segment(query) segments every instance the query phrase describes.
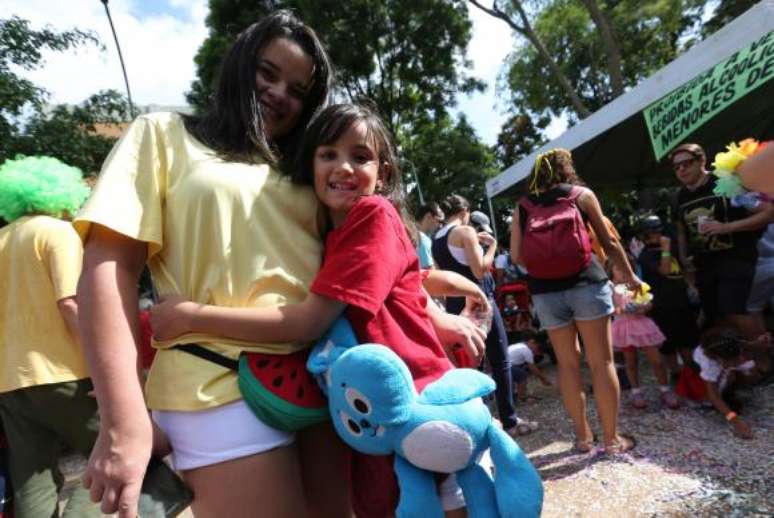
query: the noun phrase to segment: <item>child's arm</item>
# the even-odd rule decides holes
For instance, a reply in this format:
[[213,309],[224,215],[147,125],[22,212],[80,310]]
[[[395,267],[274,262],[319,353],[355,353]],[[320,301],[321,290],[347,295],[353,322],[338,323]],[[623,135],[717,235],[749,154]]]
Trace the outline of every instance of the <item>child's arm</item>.
[[311,341],[320,337],[347,306],[338,300],[310,293],[303,302],[284,306],[241,308],[206,305],[185,300],[178,296],[167,297],[151,308],[151,319],[154,336],[160,340],[171,339],[186,333],[201,333],[238,340],[280,343],[280,342]]
[[661,236],[659,240],[660,248],[660,257],[657,268],[659,274],[663,276],[669,276],[671,269],[671,241],[669,237],[665,236]]
[[426,309],[428,317],[433,325],[439,340],[449,355],[449,349],[462,346],[474,363],[479,361],[484,355],[486,334],[481,329],[466,318],[456,315],[448,314],[429,300]]
[[707,398],[720,413],[724,415],[726,419],[734,428],[734,433],[741,438],[748,439],[752,439],[752,431],[750,426],[739,417],[736,413],[731,410],[722,398],[718,390],[716,383],[704,380]]
[[489,306],[488,299],[481,289],[474,283],[460,274],[451,271],[437,270],[430,270],[423,282],[423,286],[429,294],[435,297],[446,296],[462,296],[476,303],[485,307]]
[[541,381],[542,384],[546,386],[550,386],[553,384],[535,364],[529,363],[527,365],[528,370]]

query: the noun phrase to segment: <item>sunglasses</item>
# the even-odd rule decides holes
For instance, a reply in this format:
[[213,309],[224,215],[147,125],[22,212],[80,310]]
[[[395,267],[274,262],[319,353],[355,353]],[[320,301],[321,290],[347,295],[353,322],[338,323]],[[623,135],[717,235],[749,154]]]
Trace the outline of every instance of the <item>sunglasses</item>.
[[690,158],[677,162],[672,163],[672,167],[675,172],[679,171],[684,168],[686,168],[693,164],[696,160],[696,158]]

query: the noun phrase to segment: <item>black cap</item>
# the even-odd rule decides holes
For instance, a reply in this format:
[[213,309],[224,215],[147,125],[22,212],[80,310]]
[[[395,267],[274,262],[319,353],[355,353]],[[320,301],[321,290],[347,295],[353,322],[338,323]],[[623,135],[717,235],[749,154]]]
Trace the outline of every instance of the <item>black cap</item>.
[[663,227],[662,223],[660,219],[657,215],[649,215],[640,221],[640,227],[641,231],[646,232],[660,232]]

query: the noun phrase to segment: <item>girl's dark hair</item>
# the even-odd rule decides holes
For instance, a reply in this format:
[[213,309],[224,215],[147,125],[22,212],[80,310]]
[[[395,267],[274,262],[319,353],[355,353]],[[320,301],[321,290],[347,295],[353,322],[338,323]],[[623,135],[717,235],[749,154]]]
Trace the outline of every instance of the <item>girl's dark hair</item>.
[[463,211],[470,210],[470,204],[468,200],[461,195],[451,194],[444,199],[440,204],[446,218],[447,219]]
[[708,330],[702,335],[701,342],[702,347],[707,356],[717,359],[728,360],[737,358],[741,353],[741,348],[743,341],[736,331],[730,328],[715,327]]
[[[304,185],[314,185],[314,158],[316,149],[320,146],[333,144],[356,123],[361,122],[365,124],[367,131],[367,140],[372,140],[378,156],[382,185],[375,193],[388,199],[399,213],[413,244],[417,244],[417,229],[407,211],[398,159],[391,135],[380,116],[373,110],[361,104],[336,104],[323,109],[314,119],[306,130],[296,157],[291,177],[294,182]],[[387,174],[383,174],[385,165],[389,167]]]
[[[275,166],[291,158],[309,121],[328,101],[332,78],[332,68],[327,54],[314,31],[288,10],[277,10],[242,31],[224,57],[220,67],[216,88],[206,112],[201,116],[183,115],[183,121],[188,132],[227,160],[250,163],[262,159]],[[312,59],[314,68],[311,87],[303,102],[302,110],[296,125],[289,133],[270,142],[266,138],[263,121],[260,113],[256,77],[259,54],[270,42],[278,38],[285,38],[297,44]]]
[[537,194],[545,191],[561,183],[565,183],[575,185],[584,185],[584,182],[580,179],[575,171],[570,151],[560,148],[555,148],[543,153],[539,154],[537,158],[531,174],[528,179],[528,188],[530,194]]

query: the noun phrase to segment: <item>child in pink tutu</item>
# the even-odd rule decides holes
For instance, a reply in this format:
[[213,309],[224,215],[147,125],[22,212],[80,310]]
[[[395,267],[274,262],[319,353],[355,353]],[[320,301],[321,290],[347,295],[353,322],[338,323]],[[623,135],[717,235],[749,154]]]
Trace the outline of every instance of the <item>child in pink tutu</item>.
[[647,296],[638,297],[626,288],[625,284],[620,283],[622,276],[617,267],[612,268],[612,277],[615,284],[613,298],[616,309],[612,329],[612,340],[614,349],[622,351],[624,356],[626,372],[631,385],[630,403],[634,408],[643,409],[647,407],[647,403],[641,391],[638,369],[638,350],[644,351],[657,380],[662,401],[671,409],[679,408],[679,401],[668,384],[666,370],[658,347],[665,341],[665,337],[653,320],[645,314],[652,308]]

